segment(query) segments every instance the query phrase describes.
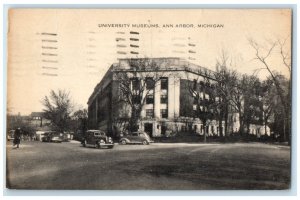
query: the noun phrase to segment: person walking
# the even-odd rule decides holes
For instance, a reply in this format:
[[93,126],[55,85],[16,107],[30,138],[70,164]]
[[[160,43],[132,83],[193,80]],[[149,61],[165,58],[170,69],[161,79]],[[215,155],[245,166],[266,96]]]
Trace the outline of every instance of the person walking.
[[19,148],[21,137],[21,130],[22,129],[18,128],[17,129],[15,132],[13,143],[13,146],[17,145],[17,147],[15,148]]

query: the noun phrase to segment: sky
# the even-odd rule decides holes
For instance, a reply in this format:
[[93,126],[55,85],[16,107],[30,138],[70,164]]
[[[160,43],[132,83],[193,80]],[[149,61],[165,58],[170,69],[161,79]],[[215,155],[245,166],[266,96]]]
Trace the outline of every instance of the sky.
[[[10,113],[26,115],[35,112],[43,111],[41,100],[53,90],[63,89],[70,92],[73,101],[76,105],[76,109],[87,108],[87,101],[97,83],[102,79],[108,68],[120,58],[136,57],[130,51],[139,51],[138,57],[181,57],[188,60],[192,56],[191,62],[215,71],[216,61],[224,50],[230,57],[230,68],[246,74],[252,74],[263,65],[254,59],[256,53],[249,44],[248,39],[252,38],[261,44],[261,52],[264,56],[268,48],[273,41],[286,39],[285,51],[290,55],[291,41],[291,11],[287,9],[198,9],[163,9],[137,9],[133,10],[125,9],[10,9],[9,13],[8,31],[7,35],[8,39],[7,88],[7,108]],[[279,50],[277,46],[267,60],[272,69],[288,76],[288,69],[283,65]],[[264,80],[268,75],[267,70],[262,70],[257,75]],[[130,41],[130,37],[138,38],[140,41]],[[139,46],[137,50],[129,44]],[[130,35],[130,31],[139,33]],[[207,27],[212,24],[218,27]],[[127,55],[116,53],[121,51]],[[124,38],[124,41],[116,38]]]

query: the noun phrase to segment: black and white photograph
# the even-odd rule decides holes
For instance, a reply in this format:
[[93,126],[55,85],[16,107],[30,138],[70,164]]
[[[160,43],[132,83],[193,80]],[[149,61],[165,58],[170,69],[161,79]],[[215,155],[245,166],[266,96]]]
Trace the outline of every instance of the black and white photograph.
[[6,148],[5,184],[7,189],[26,190],[152,190],[289,190],[291,186],[291,151],[293,136],[291,125],[292,117],[292,71],[293,10],[289,8],[237,9],[123,9],[9,8],[8,13],[7,44],[6,134],[5,139]]

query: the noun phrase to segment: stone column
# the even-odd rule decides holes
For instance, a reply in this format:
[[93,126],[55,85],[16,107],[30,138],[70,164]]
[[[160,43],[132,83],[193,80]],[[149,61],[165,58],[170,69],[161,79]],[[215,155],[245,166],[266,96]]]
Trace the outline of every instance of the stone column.
[[160,118],[160,101],[161,91],[161,87],[160,80],[155,84],[154,93],[154,117],[156,118]]

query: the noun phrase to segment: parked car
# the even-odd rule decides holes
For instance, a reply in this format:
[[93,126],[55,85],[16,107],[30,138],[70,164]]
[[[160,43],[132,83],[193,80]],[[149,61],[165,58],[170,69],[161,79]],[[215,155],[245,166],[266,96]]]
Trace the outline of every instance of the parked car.
[[10,130],[7,135],[7,141],[9,141],[14,140],[14,136],[15,130]]
[[57,132],[53,131],[47,131],[49,132],[45,132],[43,137],[42,138],[42,142],[54,142],[61,143],[63,140],[62,136]]
[[139,143],[145,145],[149,145],[147,144],[153,143],[153,142],[148,134],[144,132],[133,132],[126,135],[123,135],[120,140],[120,143],[124,145],[127,144]]
[[68,132],[64,132],[62,136],[63,140],[63,142],[68,142],[73,138],[74,132],[66,131]]
[[96,130],[89,130],[87,131],[86,132],[83,141],[82,140],[82,145],[85,147],[90,146],[98,148],[102,148],[104,147],[109,148],[113,148],[114,146],[114,145],[113,141],[111,137],[108,137],[104,131]]

